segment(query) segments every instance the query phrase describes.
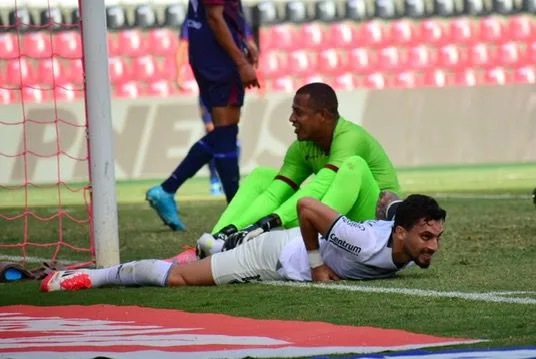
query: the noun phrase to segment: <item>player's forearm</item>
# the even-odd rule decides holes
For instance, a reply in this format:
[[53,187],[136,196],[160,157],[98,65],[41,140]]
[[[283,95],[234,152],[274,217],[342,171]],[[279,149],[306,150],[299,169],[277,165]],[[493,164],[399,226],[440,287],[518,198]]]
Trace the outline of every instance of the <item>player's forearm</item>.
[[231,32],[225,20],[223,12],[223,5],[211,5],[206,7],[207,11],[207,21],[214,34],[215,38],[221,46],[231,58],[236,65],[240,65],[248,61],[241,49],[237,45],[234,40]]
[[187,57],[188,43],[185,41],[180,41],[176,52],[176,65],[177,71],[181,71],[181,70],[186,63],[187,61]]

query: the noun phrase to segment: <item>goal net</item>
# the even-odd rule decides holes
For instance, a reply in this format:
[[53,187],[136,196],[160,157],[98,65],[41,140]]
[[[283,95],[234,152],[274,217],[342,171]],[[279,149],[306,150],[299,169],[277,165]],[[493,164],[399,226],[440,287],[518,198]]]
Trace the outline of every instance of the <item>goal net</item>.
[[67,265],[86,265],[94,262],[95,258],[93,231],[89,162],[88,127],[85,105],[83,50],[81,38],[78,2],[69,2],[75,7],[59,7],[54,0],[31,1],[3,0],[0,6],[0,121],[0,261],[19,262],[30,268],[43,261],[58,260]]

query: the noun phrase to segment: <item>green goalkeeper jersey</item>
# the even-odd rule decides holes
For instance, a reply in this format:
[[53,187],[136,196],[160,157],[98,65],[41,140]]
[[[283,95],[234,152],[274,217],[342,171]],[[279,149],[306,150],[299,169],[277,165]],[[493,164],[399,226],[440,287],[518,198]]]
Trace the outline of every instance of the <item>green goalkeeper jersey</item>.
[[362,127],[341,117],[340,117],[335,128],[329,153],[325,152],[312,141],[296,141],[291,144],[285,156],[283,165],[279,172],[278,178],[289,182],[297,187],[301,185],[311,174],[316,174],[313,180],[295,193],[292,197],[285,201],[275,213],[279,215],[284,223],[295,218],[297,200],[302,197],[308,196],[320,199],[327,191],[338,169],[347,158],[354,156],[361,156],[368,165],[378,185],[381,190],[389,190],[399,194],[400,188],[396,172],[390,160],[382,146]]

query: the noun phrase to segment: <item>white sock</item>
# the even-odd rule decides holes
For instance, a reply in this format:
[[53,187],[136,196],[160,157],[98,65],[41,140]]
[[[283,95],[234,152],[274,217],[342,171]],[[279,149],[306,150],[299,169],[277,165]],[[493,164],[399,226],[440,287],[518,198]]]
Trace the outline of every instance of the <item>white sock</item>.
[[111,285],[134,286],[165,286],[168,274],[173,264],[160,260],[150,259],[152,260],[143,260],[130,262],[107,268],[93,270],[89,270],[88,273],[92,283],[92,287],[97,287]]
[[221,252],[225,243],[225,241],[220,239],[215,239],[212,246],[210,249],[210,255]]

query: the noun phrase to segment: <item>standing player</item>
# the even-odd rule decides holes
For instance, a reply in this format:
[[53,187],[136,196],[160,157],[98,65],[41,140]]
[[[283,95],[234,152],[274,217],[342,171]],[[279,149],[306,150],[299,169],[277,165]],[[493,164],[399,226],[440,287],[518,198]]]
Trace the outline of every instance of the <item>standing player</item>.
[[[187,70],[186,67],[188,60],[188,22],[184,20],[179,36],[179,42],[176,53],[177,87],[182,88],[183,87],[185,74]],[[211,195],[220,195],[223,193],[221,184],[218,175],[214,158],[208,164],[210,175]],[[203,102],[201,96],[199,96],[199,108],[202,120],[204,124],[206,132],[207,133],[211,132],[214,128],[211,114],[209,110]],[[253,37],[253,32],[251,27],[246,21],[245,28],[246,41],[249,49],[256,54],[258,53],[258,49]],[[239,154],[239,143],[237,140],[237,151]],[[254,55],[254,59],[259,56]]]
[[158,260],[140,260],[104,269],[63,271],[50,274],[41,283],[41,291],[75,290],[113,285],[130,286],[165,286],[169,287],[209,285],[273,280],[322,281],[345,279],[377,279],[393,277],[397,272],[414,263],[423,268],[428,268],[435,253],[438,249],[446,217],[446,213],[433,198],[422,195],[411,195],[398,204],[393,221],[374,220],[361,222],[354,222],[313,198],[302,198],[298,203],[300,228],[268,232],[231,250],[216,254],[196,262],[181,265]]
[[[294,98],[290,120],[298,139],[290,145],[280,169],[262,168],[255,169],[243,182],[236,196],[226,209],[213,229],[213,234],[204,234],[198,241],[198,256],[208,255],[222,250],[224,243],[228,249],[246,237],[250,238],[272,228],[281,226],[291,228],[298,225],[296,206],[298,199],[302,197],[312,197],[320,200],[353,220],[373,219],[375,214],[374,205],[380,191],[391,191],[398,194],[400,190],[397,174],[386,152],[376,139],[360,126],[346,120],[339,115],[337,96],[333,89],[325,83],[310,83],[298,89]],[[316,175],[309,183],[302,185],[311,174]],[[367,176],[369,167],[371,174]]]
[[241,108],[243,104],[245,88],[259,87],[254,65],[258,62],[257,54],[254,49],[248,47],[245,34],[245,23],[241,0],[190,0],[186,22],[188,27],[190,64],[199,88],[200,97],[212,116],[214,130],[207,134],[193,145],[185,158],[167,180],[147,191],[146,198],[163,221],[173,230],[184,230],[185,226],[178,215],[175,194],[179,187],[212,159],[214,159],[227,201],[230,202],[237,190],[240,176],[236,145]]

